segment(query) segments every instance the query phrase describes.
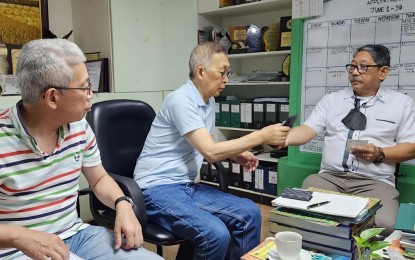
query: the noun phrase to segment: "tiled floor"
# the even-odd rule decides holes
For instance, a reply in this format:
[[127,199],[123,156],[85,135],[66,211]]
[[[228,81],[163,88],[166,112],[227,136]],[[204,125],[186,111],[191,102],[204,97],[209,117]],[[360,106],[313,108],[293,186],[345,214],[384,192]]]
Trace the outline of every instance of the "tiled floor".
[[[273,207],[261,204],[256,204],[260,207],[262,216],[262,224],[261,237],[261,241],[263,241],[266,237],[270,236],[269,229],[270,229],[269,222],[269,212],[272,208]],[[165,246],[167,247],[163,247],[163,257],[167,260],[174,260],[176,256],[178,248],[178,246]],[[144,243],[144,247],[155,252],[156,252],[156,248],[153,244]]]

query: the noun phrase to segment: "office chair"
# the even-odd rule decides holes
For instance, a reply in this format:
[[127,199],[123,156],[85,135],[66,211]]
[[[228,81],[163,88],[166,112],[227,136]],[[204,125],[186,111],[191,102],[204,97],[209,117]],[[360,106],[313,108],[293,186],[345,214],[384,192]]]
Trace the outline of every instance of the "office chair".
[[[112,100],[95,103],[92,107],[91,112],[87,114],[87,120],[95,134],[97,143],[100,150],[102,163],[107,172],[111,175],[121,188],[125,194],[133,199],[135,206],[134,211],[142,227],[144,239],[145,241],[156,245],[158,254],[162,257],[162,246],[176,245],[180,244],[179,250],[176,259],[192,259],[193,255],[193,246],[188,239],[181,238],[151,222],[152,221],[147,219],[144,200],[142,192],[139,186],[133,179],[133,174],[136,162],[143,148],[145,140],[155,117],[155,113],[151,106],[142,101],[121,99],[122,100]],[[91,211],[95,221],[99,225],[105,226],[113,229],[115,217],[115,211],[105,206],[93,195],[90,195],[90,202]],[[220,190],[228,192],[228,176],[225,172],[221,163],[216,163],[215,166],[218,171],[220,182]]]
[[394,174],[395,178],[395,188],[398,189],[398,178],[401,177],[406,177],[406,174],[405,173],[401,173],[400,170],[400,163],[397,163],[396,165]]

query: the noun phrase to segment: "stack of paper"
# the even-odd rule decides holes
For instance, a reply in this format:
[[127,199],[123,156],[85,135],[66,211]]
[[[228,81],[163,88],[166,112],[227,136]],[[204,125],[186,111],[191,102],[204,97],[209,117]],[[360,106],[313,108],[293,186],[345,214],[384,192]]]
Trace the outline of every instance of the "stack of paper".
[[[344,195],[333,194],[318,192],[313,192],[313,198],[309,201],[304,201],[279,197],[272,201],[273,206],[280,206],[290,208],[298,209],[328,215],[351,218],[356,218],[366,207],[370,199],[360,197]],[[330,202],[326,204],[321,206],[311,208],[307,208],[311,205],[320,203],[328,201]]]

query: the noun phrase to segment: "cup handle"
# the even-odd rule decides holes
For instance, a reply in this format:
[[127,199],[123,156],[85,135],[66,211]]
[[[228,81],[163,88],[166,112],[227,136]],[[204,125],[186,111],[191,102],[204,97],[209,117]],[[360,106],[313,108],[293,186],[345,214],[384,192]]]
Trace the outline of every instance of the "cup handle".
[[268,242],[266,241],[270,240],[274,241],[275,244],[275,237],[268,237],[264,239],[265,242],[264,243],[265,247],[269,250],[267,251],[274,250],[269,247],[268,246]]

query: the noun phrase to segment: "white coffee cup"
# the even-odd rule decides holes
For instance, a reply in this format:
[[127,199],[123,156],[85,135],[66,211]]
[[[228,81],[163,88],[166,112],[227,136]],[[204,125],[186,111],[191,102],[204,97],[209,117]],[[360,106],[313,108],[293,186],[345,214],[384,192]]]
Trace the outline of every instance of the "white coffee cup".
[[[275,234],[275,237],[267,237],[265,240],[265,245],[268,249],[268,253],[270,258],[276,259],[287,260],[297,260],[301,252],[302,244],[302,236],[296,232],[286,231]],[[269,248],[267,244],[270,240],[275,242],[277,249],[273,249]]]

